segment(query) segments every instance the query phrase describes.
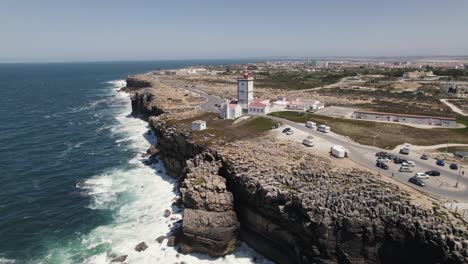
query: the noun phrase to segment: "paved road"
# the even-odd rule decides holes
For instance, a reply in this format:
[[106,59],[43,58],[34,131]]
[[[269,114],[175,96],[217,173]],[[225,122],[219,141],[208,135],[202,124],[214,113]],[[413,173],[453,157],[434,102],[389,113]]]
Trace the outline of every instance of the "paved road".
[[182,89],[189,91],[204,97],[208,100],[200,106],[201,110],[205,112],[213,112],[218,113],[219,111],[219,107],[224,101],[223,99],[217,96],[211,95],[192,87],[176,85],[169,82],[166,82],[161,80],[160,79],[161,83],[171,86],[175,88]]
[[[402,158],[414,161],[416,165],[414,173],[402,173],[398,171],[400,165],[388,161],[389,170],[380,170],[380,173],[389,177],[392,177],[400,182],[408,185],[414,188],[429,194],[453,200],[462,201],[468,201],[468,190],[464,190],[464,186],[468,186],[468,174],[464,177],[460,177],[459,188],[454,188],[458,175],[458,171],[450,170],[447,165],[444,167],[435,166],[435,160],[421,160],[417,154],[413,153],[409,155],[401,155]],[[309,133],[315,137],[323,139],[327,141],[332,145],[342,145],[350,151],[349,158],[357,163],[374,170],[379,171],[375,164],[375,153],[381,151],[385,151],[392,154],[399,155],[394,151],[390,151],[370,146],[362,145],[358,144],[347,138],[333,133],[324,133],[308,129],[303,124],[294,122],[284,119],[271,116],[266,117],[280,122],[293,128]],[[422,187],[417,186],[408,182],[408,179],[413,176],[415,172],[421,172],[429,171],[430,170],[439,170],[443,176],[435,177],[425,180],[426,186]]]

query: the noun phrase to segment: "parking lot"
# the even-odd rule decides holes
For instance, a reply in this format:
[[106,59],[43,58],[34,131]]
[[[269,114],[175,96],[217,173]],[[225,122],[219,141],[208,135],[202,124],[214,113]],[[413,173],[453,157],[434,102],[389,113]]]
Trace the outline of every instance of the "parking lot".
[[315,114],[333,117],[350,117],[354,111],[359,110],[355,108],[344,107],[332,106],[328,107],[326,107],[315,112]]
[[[349,159],[363,166],[373,170],[381,174],[392,178],[404,184],[419,190],[429,195],[459,202],[468,200],[467,188],[468,176],[461,177],[457,188],[455,187],[458,175],[458,170],[450,170],[447,163],[444,167],[437,166],[435,159],[424,160],[420,159],[420,154],[410,151],[409,155],[400,155],[400,157],[415,162],[414,172],[409,173],[399,172],[400,164],[395,164],[392,162],[388,162],[389,170],[379,169],[376,165],[377,158],[374,153],[382,151],[398,156],[399,154],[397,150],[392,151],[370,146],[358,144],[350,139],[334,133],[323,133],[306,128],[304,124],[270,116],[265,116],[281,122],[287,126],[292,127],[296,135],[297,131],[305,132],[301,136],[312,135],[319,143],[315,148],[325,151],[329,151],[331,145],[340,145],[349,150]],[[423,180],[426,185],[423,188],[407,181],[417,172],[424,172],[432,170],[436,170],[441,172],[441,176],[432,176],[428,179]]]

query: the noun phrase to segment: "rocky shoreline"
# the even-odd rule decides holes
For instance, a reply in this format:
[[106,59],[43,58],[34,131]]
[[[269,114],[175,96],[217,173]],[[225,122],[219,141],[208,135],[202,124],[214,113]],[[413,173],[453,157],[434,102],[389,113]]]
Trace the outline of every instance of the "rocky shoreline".
[[180,242],[179,251],[184,254],[194,252],[206,253],[212,256],[224,256],[236,248],[238,239],[244,241],[261,253],[278,263],[468,263],[468,245],[466,227],[455,226],[444,218],[442,209],[435,207],[431,210],[417,207],[408,199],[408,194],[391,184],[383,182],[368,172],[352,169],[335,168],[329,160],[302,152],[282,143],[258,140],[254,142],[244,141],[218,146],[208,146],[198,143],[193,139],[191,131],[179,129],[167,121],[177,119],[176,115],[160,104],[152,90],[157,87],[134,76],[128,79],[125,91],[131,93],[132,114],[145,118],[158,139],[158,145],[153,147],[153,155],[158,155],[163,162],[169,175],[177,179],[184,209],[182,227],[176,242]]

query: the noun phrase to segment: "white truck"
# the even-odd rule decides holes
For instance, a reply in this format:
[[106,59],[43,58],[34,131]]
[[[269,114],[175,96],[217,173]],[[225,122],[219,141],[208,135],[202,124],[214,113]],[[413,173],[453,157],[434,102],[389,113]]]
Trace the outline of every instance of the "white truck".
[[317,131],[324,132],[322,133],[326,133],[330,132],[330,127],[325,125],[319,125],[317,129]]
[[403,154],[408,155],[410,151],[411,145],[412,144],[407,143],[406,142],[400,150],[400,153]]
[[311,129],[315,129],[317,128],[316,123],[311,121],[307,121],[305,125],[306,127]]
[[348,150],[346,149],[342,146],[338,145],[331,147],[331,151],[330,151],[332,156],[339,158],[344,158],[348,156]]

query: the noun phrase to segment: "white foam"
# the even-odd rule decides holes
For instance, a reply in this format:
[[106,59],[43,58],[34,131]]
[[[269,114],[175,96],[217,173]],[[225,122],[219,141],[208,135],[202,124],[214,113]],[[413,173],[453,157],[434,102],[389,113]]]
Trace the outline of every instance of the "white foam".
[[15,263],[17,262],[13,259],[8,259],[0,256],[0,264],[8,264]]
[[[78,246],[82,251],[99,252],[91,254],[85,258],[84,262],[98,264],[109,263],[110,259],[109,255],[128,255],[126,263],[171,263],[183,261],[190,263],[253,263],[253,256],[257,259],[257,263],[270,263],[243,243],[236,252],[223,258],[213,258],[200,254],[184,255],[180,254],[173,248],[166,246],[167,240],[160,244],[155,239],[160,236],[168,234],[170,230],[169,226],[182,217],[180,213],[173,213],[168,219],[163,216],[164,210],[170,209],[177,194],[173,191],[176,181],[165,174],[161,162],[151,167],[143,165],[141,154],[148,148],[149,144],[146,134],[148,128],[146,122],[128,116],[131,110],[130,103],[127,96],[122,93],[117,93],[116,97],[127,101],[124,107],[119,110],[116,117],[118,124],[110,130],[121,139],[116,140],[125,143],[137,154],[122,168],[110,170],[102,174],[93,176],[77,187],[92,198],[89,208],[96,210],[113,210],[113,222],[108,225],[98,227],[82,237]],[[63,257],[63,263],[70,263],[75,254],[84,254],[78,250],[72,250],[64,248],[57,251],[52,255]],[[143,240],[150,248],[142,252],[135,252],[134,247]],[[122,85],[122,81],[114,81],[113,86]],[[100,250],[93,250],[99,247],[109,248],[104,252]]]

